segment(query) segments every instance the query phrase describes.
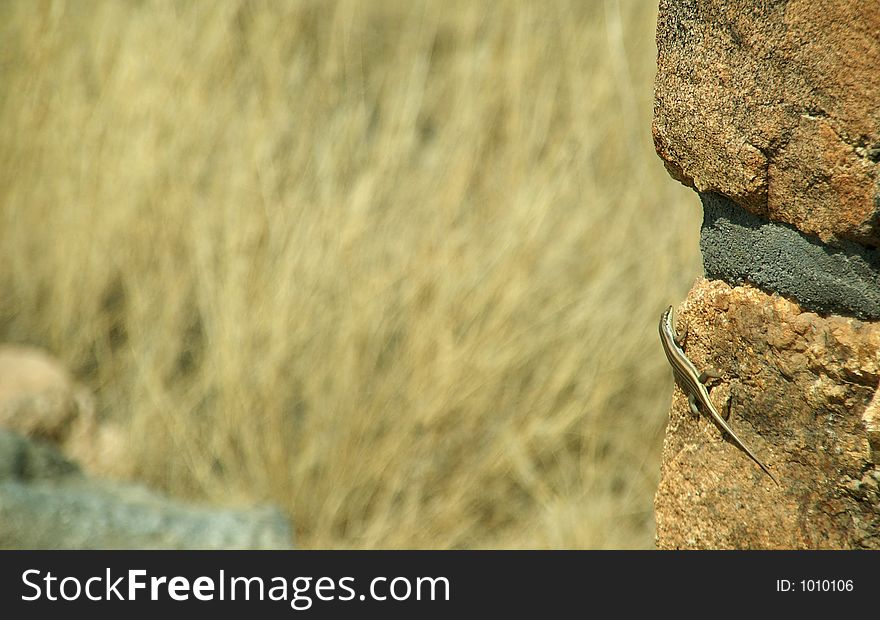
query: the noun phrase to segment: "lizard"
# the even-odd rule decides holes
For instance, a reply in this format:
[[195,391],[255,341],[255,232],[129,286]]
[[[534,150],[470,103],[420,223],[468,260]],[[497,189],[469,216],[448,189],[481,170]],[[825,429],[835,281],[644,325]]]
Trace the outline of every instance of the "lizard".
[[721,416],[711,402],[708,391],[705,386],[706,380],[715,373],[699,373],[695,366],[685,354],[682,348],[682,341],[677,337],[673,321],[673,307],[669,306],[661,315],[659,326],[660,339],[667,358],[673,370],[674,375],[688,398],[689,409],[699,417],[698,403],[705,410],[709,412],[714,420],[733,440],[736,445],[743,451],[779,486],[778,481],[768,468],[739,438]]

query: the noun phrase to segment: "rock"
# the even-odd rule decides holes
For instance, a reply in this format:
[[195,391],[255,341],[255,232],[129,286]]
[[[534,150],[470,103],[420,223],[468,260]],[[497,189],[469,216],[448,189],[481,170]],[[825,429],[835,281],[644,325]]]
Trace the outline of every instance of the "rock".
[[38,348],[15,345],[0,345],[0,428],[16,431],[30,437],[45,439],[59,446],[65,455],[73,459],[88,472],[101,474],[111,470],[125,453],[124,433],[115,425],[107,422],[99,422],[95,413],[94,399],[88,389],[76,382],[61,362]]
[[690,327],[685,351],[701,370],[716,368],[724,372],[711,391],[718,410],[731,410],[731,426],[782,482],[778,487],[706,417],[689,414],[686,397],[676,388],[665,440],[660,484],[654,501],[659,548],[880,548],[880,443],[877,392],[880,376],[880,98],[880,3],[843,0],[781,0],[767,4],[740,0],[660,1],[657,36],[658,54],[653,131],[656,150],[674,178],[700,192],[705,214],[701,240],[706,276],[717,280],[698,280],[683,306],[681,320]]
[[82,416],[92,416],[93,408],[87,393],[77,386],[63,365],[43,351],[36,348],[13,345],[1,345],[0,350],[0,427],[17,431],[28,436],[41,438],[60,443],[67,438],[76,419]]
[[50,445],[37,442],[8,431],[0,431],[0,549],[24,548],[47,549],[292,549],[292,532],[282,513],[275,507],[236,509],[202,506],[167,498],[139,486],[95,480],[84,476],[76,465],[66,459]]
[[880,70],[880,3],[845,0],[785,0],[761,4],[748,0],[696,0],[688,2],[661,0],[657,28],[658,68],[656,77],[653,131],[656,150],[674,178],[702,192],[720,193],[756,215],[787,223],[826,242],[846,240],[877,248],[880,242]]
[[125,450],[119,429],[96,421],[92,400],[87,390],[76,383],[61,363],[36,348],[7,345],[0,347],[0,548],[79,549],[131,548],[148,549],[289,549],[292,545],[291,530],[283,514],[275,507],[236,509],[201,506],[167,498],[136,485],[97,480],[84,475],[79,464],[85,462],[87,470],[102,470]]
[[712,399],[720,413],[730,407],[729,424],[742,440],[769,466],[781,483],[779,487],[705,415],[692,416],[681,388],[676,387],[663,451],[661,477],[655,500],[658,548],[880,548],[880,507],[876,393],[880,377],[880,325],[834,315],[824,317],[803,310],[793,302],[746,285],[734,287],[718,281],[699,280],[683,304],[678,320],[679,334],[687,323],[686,353],[700,370],[714,368],[724,373],[720,381],[710,382]]
[[[874,392],[874,397],[866,408],[862,417],[868,436],[869,445],[872,452],[872,462],[876,463],[880,462],[880,389]],[[880,482],[880,470],[876,470],[874,474],[875,481]]]
[[76,477],[80,475],[80,471],[77,465],[65,458],[51,446],[42,443],[34,442],[21,435],[8,431],[0,430],[0,481],[15,480],[23,482],[30,482],[40,480],[58,481],[68,477]]
[[735,284],[749,283],[786,296],[798,302],[803,309],[821,313],[834,312],[868,320],[880,320],[880,251],[867,249],[854,243],[841,241],[838,247],[832,247],[785,224],[772,222],[750,214],[725,197],[715,194],[701,194],[704,216],[700,239],[704,270],[707,277]]

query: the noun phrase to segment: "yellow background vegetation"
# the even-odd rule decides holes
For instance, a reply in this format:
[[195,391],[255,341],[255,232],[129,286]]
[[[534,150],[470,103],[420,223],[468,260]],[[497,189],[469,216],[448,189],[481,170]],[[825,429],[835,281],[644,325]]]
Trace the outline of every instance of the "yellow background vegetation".
[[300,548],[644,548],[653,546],[652,501],[672,380],[656,338],[659,312],[682,297],[699,272],[697,198],[669,178],[653,151],[650,133],[656,3],[648,0],[483,2],[438,0],[112,2],[26,0],[0,3],[0,341],[40,344],[59,356],[95,394],[102,420],[124,428],[124,456],[106,467],[105,475],[144,481],[174,495],[223,504],[278,503],[292,519]]

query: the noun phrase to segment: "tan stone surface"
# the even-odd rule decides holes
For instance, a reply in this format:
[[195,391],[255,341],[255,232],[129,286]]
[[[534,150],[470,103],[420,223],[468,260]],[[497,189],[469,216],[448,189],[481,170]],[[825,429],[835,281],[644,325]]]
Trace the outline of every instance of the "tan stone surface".
[[657,34],[658,56],[653,130],[656,149],[673,177],[694,189],[722,193],[756,214],[787,223],[827,241],[846,239],[872,246],[880,245],[880,67],[880,3],[849,0],[789,0],[761,4],[748,0],[701,0],[691,3],[661,0]]
[[122,430],[108,423],[99,424],[96,417],[93,398],[85,387],[76,383],[62,363],[41,349],[33,347],[6,344],[0,346],[0,428],[17,432],[29,437],[47,440],[59,446],[65,455],[75,460],[89,473],[106,474],[118,469],[117,462],[123,458],[125,447]]
[[6,428],[30,436],[59,441],[65,439],[69,433],[73,421],[80,414],[77,390],[74,381],[62,364],[43,351],[32,347],[3,344],[0,348],[0,428]]
[[655,499],[658,547],[667,548],[880,548],[880,507],[876,395],[880,372],[880,324],[802,311],[797,304],[747,286],[733,287],[718,281],[699,280],[680,309],[679,332],[688,324],[685,351],[701,371],[710,367],[722,371],[723,377],[711,385],[711,398],[720,412],[730,403],[730,426],[774,472],[781,484],[777,486],[703,414],[696,417],[688,411],[686,395],[676,386],[664,445],[661,479]]

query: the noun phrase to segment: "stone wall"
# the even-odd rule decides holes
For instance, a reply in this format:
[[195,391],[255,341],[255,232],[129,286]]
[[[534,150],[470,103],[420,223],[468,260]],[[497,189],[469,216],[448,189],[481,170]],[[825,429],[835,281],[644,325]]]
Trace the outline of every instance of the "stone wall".
[[659,548],[880,548],[880,419],[876,394],[880,375],[880,66],[880,3],[854,0],[785,0],[757,3],[747,0],[661,0],[657,32],[658,59],[653,130],[656,149],[673,178],[699,191],[705,215],[701,239],[706,279],[698,280],[680,309],[679,332],[687,325],[686,353],[699,369],[718,369],[722,377],[709,383],[715,408],[730,412],[729,424],[771,469],[780,482],[778,486],[705,415],[694,417],[680,388],[675,390],[664,447],[661,480],[655,500]]

